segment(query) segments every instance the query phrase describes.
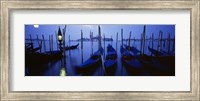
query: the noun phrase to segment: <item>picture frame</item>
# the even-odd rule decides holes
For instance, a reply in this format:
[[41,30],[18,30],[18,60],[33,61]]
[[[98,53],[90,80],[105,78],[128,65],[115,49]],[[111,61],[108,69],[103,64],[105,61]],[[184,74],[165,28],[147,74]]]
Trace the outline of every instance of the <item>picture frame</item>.
[[[191,1],[180,0],[170,1],[160,0],[156,1],[152,0],[143,1],[125,0],[126,1],[111,0],[107,1],[97,0],[92,1],[84,0],[83,1],[79,0],[74,1],[68,0],[54,0],[56,1],[51,0],[47,1],[29,0],[25,1],[17,0],[9,1],[11,0],[1,0],[1,56],[0,76],[1,78],[0,88],[1,94],[1,100],[195,100],[193,101],[199,100],[200,90],[199,83],[200,85],[199,64],[199,27],[200,19],[199,15],[200,11],[199,4],[199,0]],[[101,92],[87,91],[84,92],[80,91],[63,91],[65,92],[57,91],[19,91],[21,92],[15,91],[10,91],[10,77],[9,73],[11,64],[10,63],[10,32],[10,12],[13,10],[19,10],[17,9],[24,10],[66,10],[70,9],[77,10],[190,10],[190,19],[191,23],[190,32],[190,61],[191,65],[190,70],[191,70],[190,77],[190,86],[191,90],[189,91],[139,91],[99,91]]]

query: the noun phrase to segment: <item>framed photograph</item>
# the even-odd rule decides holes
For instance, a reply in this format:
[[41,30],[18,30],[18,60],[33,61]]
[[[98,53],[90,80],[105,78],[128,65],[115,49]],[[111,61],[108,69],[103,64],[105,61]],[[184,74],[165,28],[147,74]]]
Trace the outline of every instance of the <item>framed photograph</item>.
[[1,81],[0,86],[1,96],[1,100],[200,100],[199,95],[200,90],[199,87],[199,28],[200,19],[199,14],[199,0],[193,1],[151,1],[147,0],[141,1],[133,1],[129,0],[121,1],[114,0],[108,1],[101,1],[97,0],[91,1],[69,1],[71,0],[45,1],[30,0],[24,1],[19,0],[13,1],[3,1],[1,3],[1,56]]

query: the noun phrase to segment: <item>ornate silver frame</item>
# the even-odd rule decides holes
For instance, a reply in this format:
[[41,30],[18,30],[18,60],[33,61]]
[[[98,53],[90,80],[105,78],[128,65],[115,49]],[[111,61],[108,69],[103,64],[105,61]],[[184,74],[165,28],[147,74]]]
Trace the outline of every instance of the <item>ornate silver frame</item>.
[[[1,80],[0,87],[1,95],[0,99],[3,100],[200,100],[199,95],[200,97],[200,89],[199,84],[200,86],[199,63],[199,32],[200,27],[199,25],[200,21],[200,17],[199,15],[200,11],[199,0],[176,0],[172,1],[162,0],[143,0],[139,1],[131,0],[125,0],[123,1],[117,0],[73,0],[75,1],[69,0],[13,0],[1,0],[1,33],[0,39],[1,43],[0,45],[1,49],[1,53],[0,55],[1,59],[0,74]],[[145,92],[139,92],[135,91],[129,92],[103,92],[105,91],[99,92],[57,92],[18,92],[9,90],[9,83],[10,79],[9,75],[10,57],[10,52],[9,54],[10,48],[9,41],[10,33],[9,35],[10,25],[9,18],[11,10],[18,10],[16,9],[25,10],[61,10],[66,9],[97,10],[101,9],[108,10],[110,9],[115,10],[164,10],[168,9],[173,10],[190,10],[191,20],[191,27],[190,40],[191,38],[190,45],[191,55],[190,59],[191,63],[191,91],[187,92]]]

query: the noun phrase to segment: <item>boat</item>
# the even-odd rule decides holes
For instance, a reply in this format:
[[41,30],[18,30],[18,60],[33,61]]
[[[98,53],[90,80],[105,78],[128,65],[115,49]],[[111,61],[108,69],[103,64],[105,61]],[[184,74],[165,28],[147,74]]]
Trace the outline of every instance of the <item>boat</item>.
[[[135,56],[139,54],[140,52],[136,47],[132,46],[131,48],[130,46],[130,51],[134,53]],[[124,45],[127,50],[129,50],[129,46],[125,45]]]
[[33,47],[33,43],[25,43],[25,52],[28,53],[26,52],[31,53],[36,52],[41,49],[40,47],[34,48]]
[[82,64],[78,66],[76,66],[76,71],[79,75],[81,73],[83,75],[89,75],[93,72],[95,71],[98,66],[99,64],[100,66],[101,60],[101,55],[103,52],[103,48],[99,48],[91,57]]
[[163,52],[158,51],[152,48],[151,48],[148,46],[149,51],[155,56],[167,56],[167,54]]
[[45,64],[49,62],[50,61],[52,61],[57,60],[62,58],[62,52],[60,51],[53,51],[49,52],[45,52],[43,53],[35,52],[29,53],[31,52],[26,52],[25,55],[26,61],[25,61],[27,65],[30,64],[30,65],[34,65],[36,61],[37,63],[36,64]]
[[107,47],[107,52],[106,59],[104,63],[105,68],[106,72],[106,75],[114,75],[116,69],[117,63],[117,53],[115,49],[109,44]]
[[79,43],[76,45],[74,45],[65,47],[65,50],[72,50],[78,48],[79,44]]
[[121,56],[121,58],[122,62],[126,68],[130,75],[144,75],[142,74],[143,72],[143,66],[141,62],[140,64],[140,61],[134,56],[129,52],[131,51],[129,51],[122,46],[121,46],[120,50],[122,58]]
[[175,58],[171,56],[150,56],[140,55],[139,57],[138,55],[138,60],[143,64],[145,69],[149,71],[147,72],[149,72],[151,76],[174,76],[175,74]]
[[162,52],[160,52],[149,47],[148,46],[149,51],[153,53],[151,54],[154,54],[154,56],[149,56],[145,54],[140,54],[135,57],[140,61],[140,63],[144,64],[143,65],[145,70],[146,69],[150,74],[150,75],[155,76],[171,76],[175,75],[175,57]]

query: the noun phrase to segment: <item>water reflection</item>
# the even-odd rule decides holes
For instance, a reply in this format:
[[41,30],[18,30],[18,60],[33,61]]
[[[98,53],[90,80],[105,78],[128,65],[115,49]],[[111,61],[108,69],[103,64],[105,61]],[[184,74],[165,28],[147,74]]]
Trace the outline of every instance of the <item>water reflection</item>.
[[67,74],[65,68],[61,68],[60,72],[60,76],[66,76]]

